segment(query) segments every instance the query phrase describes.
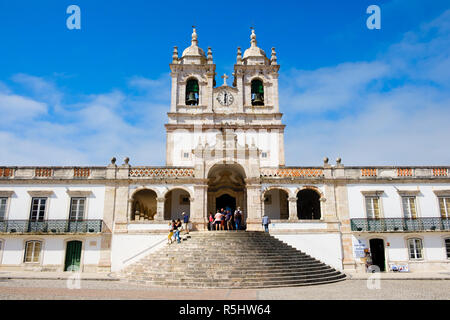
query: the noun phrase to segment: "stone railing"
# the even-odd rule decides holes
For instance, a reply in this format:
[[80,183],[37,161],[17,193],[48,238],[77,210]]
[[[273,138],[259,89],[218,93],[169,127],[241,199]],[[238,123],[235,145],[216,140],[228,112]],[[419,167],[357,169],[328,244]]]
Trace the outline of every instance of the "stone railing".
[[176,167],[172,168],[168,167],[132,167],[129,171],[129,177],[138,178],[187,178],[194,177],[194,168],[188,168]]
[[48,220],[0,220],[0,233],[8,233],[25,234],[29,233],[42,234],[86,233],[101,233],[104,229],[104,223],[102,219],[74,220],[67,220],[52,219]]
[[323,168],[291,168],[287,167],[285,168],[261,168],[261,177],[287,178],[292,177],[324,177]]
[[106,167],[2,167],[0,170],[0,179],[37,179],[41,180],[50,179],[54,179],[58,180],[63,179],[102,179],[106,178]]
[[421,218],[412,219],[402,218],[392,218],[370,219],[361,218],[351,219],[351,230],[359,232],[404,232],[427,231],[446,231],[450,230],[450,218],[430,217],[423,217]]

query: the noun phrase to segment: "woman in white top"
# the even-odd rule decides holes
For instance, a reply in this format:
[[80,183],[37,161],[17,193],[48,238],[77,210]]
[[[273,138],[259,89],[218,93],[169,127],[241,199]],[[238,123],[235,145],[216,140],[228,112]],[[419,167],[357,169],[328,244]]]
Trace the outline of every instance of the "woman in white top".
[[214,222],[215,226],[215,230],[218,230],[221,223],[222,217],[222,215],[220,211],[218,210],[216,214],[215,215],[215,220]]

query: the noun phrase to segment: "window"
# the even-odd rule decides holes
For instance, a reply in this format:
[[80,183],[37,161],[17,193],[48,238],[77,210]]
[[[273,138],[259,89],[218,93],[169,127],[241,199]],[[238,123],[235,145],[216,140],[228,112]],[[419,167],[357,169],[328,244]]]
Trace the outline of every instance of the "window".
[[41,250],[41,242],[39,241],[27,241],[26,244],[25,249],[25,253],[24,262],[27,263],[38,263],[39,261],[40,254]]
[[439,197],[439,203],[440,213],[442,218],[450,218],[450,197]]
[[379,219],[380,217],[379,198],[380,197],[374,196],[366,196],[365,199],[366,206],[366,210],[367,218],[370,219]]
[[30,221],[42,221],[44,220],[47,198],[32,198],[32,204],[30,216]]
[[446,239],[445,240],[446,253],[447,259],[450,259],[450,238],[448,238]]
[[261,155],[262,158],[267,158],[268,155],[267,152],[262,152]]
[[193,79],[189,79],[187,82],[186,87],[186,105],[198,105],[199,101],[199,85],[197,80]]
[[184,158],[189,158],[189,153],[188,152],[184,152],[183,155]]
[[413,238],[415,239],[410,239],[408,240],[409,254],[409,258],[412,260],[422,259],[423,257],[423,251],[422,240],[417,238]]
[[258,79],[256,79],[251,82],[251,101],[252,105],[264,105],[264,86],[262,81]]
[[1,197],[0,200],[0,220],[4,220],[4,219],[6,215],[7,202],[8,198],[4,197]]
[[84,217],[86,198],[82,197],[75,197],[71,198],[71,203],[69,219],[72,220],[82,220],[85,218]]
[[416,219],[417,217],[416,204],[416,198],[413,196],[404,196],[402,197],[402,201],[404,217],[408,219]]

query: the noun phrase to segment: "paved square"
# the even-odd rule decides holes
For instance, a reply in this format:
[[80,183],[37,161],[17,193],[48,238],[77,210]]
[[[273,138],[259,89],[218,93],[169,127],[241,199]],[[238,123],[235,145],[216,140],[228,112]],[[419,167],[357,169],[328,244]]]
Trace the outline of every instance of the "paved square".
[[259,289],[194,289],[172,288],[158,288],[141,285],[134,285],[120,281],[105,281],[81,280],[80,289],[68,289],[67,280],[4,279],[0,279],[0,299],[4,300],[11,299],[72,299],[76,300],[91,299],[153,299],[176,300],[276,300],[292,299],[328,300],[368,300],[392,300],[413,299],[450,300],[450,280],[380,280],[380,289],[368,289],[366,280],[351,280],[330,284],[302,287]]

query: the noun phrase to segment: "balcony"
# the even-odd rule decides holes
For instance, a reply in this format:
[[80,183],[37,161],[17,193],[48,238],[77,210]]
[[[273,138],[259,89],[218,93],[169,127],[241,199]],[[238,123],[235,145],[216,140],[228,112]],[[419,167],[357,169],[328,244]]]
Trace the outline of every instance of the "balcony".
[[28,220],[4,220],[0,222],[0,233],[21,234],[28,234],[32,233],[45,234],[60,234],[75,233],[79,234],[96,233],[101,233],[103,230],[103,220],[38,220],[34,221]]
[[405,218],[395,218],[373,219],[365,219],[363,218],[351,219],[351,230],[358,232],[405,232],[428,231],[446,231],[450,230],[450,218],[430,217],[426,217],[424,218],[409,219]]

